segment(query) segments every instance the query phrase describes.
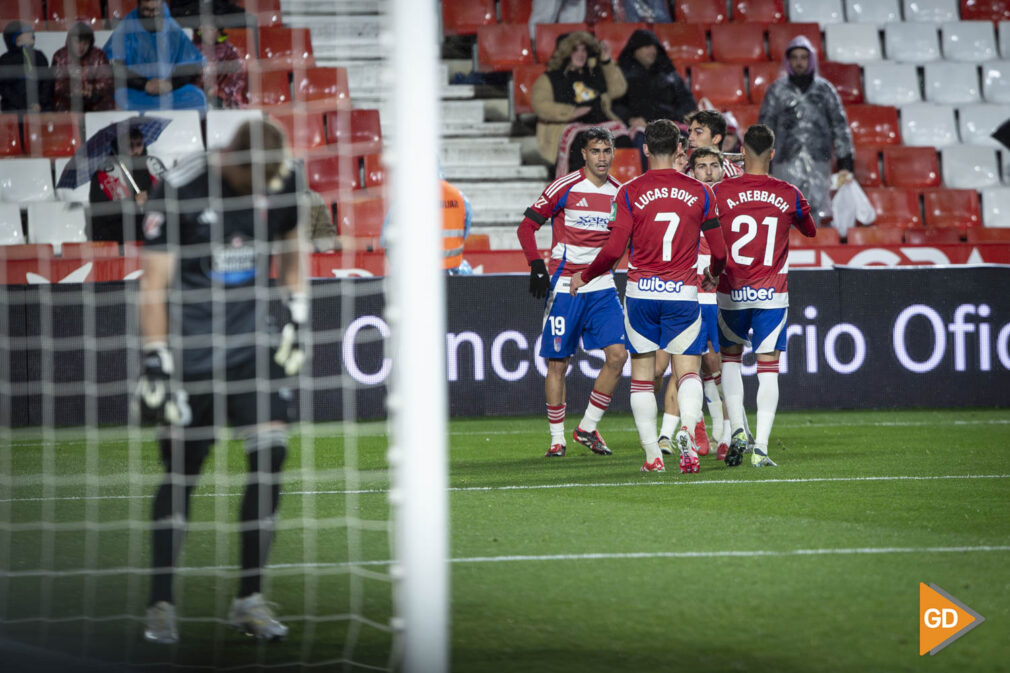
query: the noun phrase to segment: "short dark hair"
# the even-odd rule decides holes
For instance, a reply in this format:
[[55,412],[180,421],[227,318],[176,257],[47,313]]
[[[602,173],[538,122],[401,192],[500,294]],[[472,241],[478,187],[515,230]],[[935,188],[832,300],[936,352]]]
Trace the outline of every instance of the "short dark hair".
[[727,124],[725,119],[722,114],[714,110],[699,110],[689,116],[688,120],[688,124],[695,122],[704,127],[708,128],[713,137],[718,135],[725,139],[727,131]]
[[583,133],[583,147],[587,147],[590,142],[595,140],[606,142],[612,147],[614,146],[615,140],[611,131],[603,127],[598,126],[587,129]]
[[696,160],[707,157],[715,157],[721,164],[723,157],[722,152],[713,147],[699,147],[694,150],[689,158],[689,170],[694,171]]
[[759,156],[764,154],[774,146],[775,140],[774,132],[767,126],[763,124],[754,124],[748,128],[744,136],[744,145],[755,154]]
[[645,142],[651,155],[670,156],[675,154],[681,145],[681,137],[680,130],[675,123],[667,119],[660,119],[648,123],[645,130]]

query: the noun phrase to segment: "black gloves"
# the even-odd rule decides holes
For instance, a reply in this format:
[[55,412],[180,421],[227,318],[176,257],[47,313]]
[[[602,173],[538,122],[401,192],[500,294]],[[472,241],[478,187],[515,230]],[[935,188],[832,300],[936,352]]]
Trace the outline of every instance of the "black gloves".
[[550,283],[550,279],[545,262],[541,259],[537,259],[530,263],[531,271],[530,276],[529,291],[532,296],[538,299],[544,298],[548,294]]
[[187,393],[181,389],[173,390],[170,378],[174,371],[173,359],[165,344],[160,342],[145,345],[143,351],[142,373],[137,386],[134,404],[142,423],[162,423],[185,426],[190,423],[192,416]]

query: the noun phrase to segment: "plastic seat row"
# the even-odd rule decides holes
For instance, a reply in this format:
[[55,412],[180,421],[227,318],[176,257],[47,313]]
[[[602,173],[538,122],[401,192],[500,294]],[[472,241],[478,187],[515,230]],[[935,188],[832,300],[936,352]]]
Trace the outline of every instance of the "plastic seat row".
[[[11,20],[18,19],[31,23],[36,29],[65,30],[76,21],[83,20],[97,30],[107,25],[111,28],[137,6],[135,0],[5,0],[0,5],[0,24],[4,25]],[[256,16],[259,26],[278,26],[282,23],[281,0],[237,0],[236,4],[243,6],[247,12]]]
[[824,26],[846,22],[872,22],[880,24],[890,21],[900,21],[926,23],[938,23],[961,20],[1001,21],[1010,19],[1010,4],[1004,0],[873,0],[869,2],[862,0],[789,0],[788,15],[790,21],[815,21]]
[[961,144],[943,147],[938,154],[934,147],[889,146],[879,148],[869,145],[857,145],[854,166],[856,178],[864,186],[874,186],[885,185],[893,187],[918,188],[930,188],[943,186],[948,188],[977,190],[1001,185],[1000,152],[991,146]]
[[[917,66],[907,63],[882,62],[866,64],[863,68],[866,102],[885,105],[897,105],[922,101],[953,104],[976,103],[984,100],[991,103],[1010,103],[1010,61],[991,61],[981,64],[944,62],[928,63],[923,66],[921,78]],[[925,97],[922,91],[924,83]]]
[[[869,23],[831,24],[825,27],[825,54],[830,61],[866,63],[885,59],[902,62],[923,63],[940,60],[979,62],[999,58],[1001,50],[997,46],[996,32],[990,21],[955,21],[938,25],[906,22],[884,24],[882,44],[879,26]],[[1006,57],[1010,50],[1010,23],[1000,23],[1000,44]]]

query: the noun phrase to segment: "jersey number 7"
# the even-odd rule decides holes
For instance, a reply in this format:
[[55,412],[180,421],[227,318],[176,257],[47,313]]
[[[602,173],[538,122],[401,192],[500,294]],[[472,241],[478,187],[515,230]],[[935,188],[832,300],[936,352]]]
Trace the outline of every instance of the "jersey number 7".
[[681,219],[678,214],[673,212],[662,212],[655,215],[655,222],[667,222],[667,228],[662,240],[662,261],[672,261],[672,243]]

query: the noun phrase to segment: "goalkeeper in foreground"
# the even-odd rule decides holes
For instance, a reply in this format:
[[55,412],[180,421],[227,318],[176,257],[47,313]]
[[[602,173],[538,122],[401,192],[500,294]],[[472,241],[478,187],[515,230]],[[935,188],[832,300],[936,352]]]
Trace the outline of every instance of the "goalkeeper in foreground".
[[[290,378],[297,374],[305,357],[298,338],[309,317],[299,229],[296,176],[288,160],[285,134],[273,123],[258,120],[241,124],[227,148],[186,159],[166,174],[165,179],[153,192],[144,214],[139,314],[144,359],[136,399],[142,420],[159,422],[159,445],[166,476],[155,494],[153,506],[151,591],[144,634],[148,641],[170,644],[178,641],[173,591],[174,570],[188,519],[191,495],[218,428],[226,423],[243,442],[248,462],[247,483],[241,505],[241,581],[228,615],[228,625],[265,641],[284,638],[289,629],[277,620],[261,593],[261,577],[271,543],[280,490],[280,474],[287,451],[287,424],[291,415]],[[279,339],[268,316],[269,301],[279,293],[269,287],[270,265],[275,252],[280,290],[287,308]]]

